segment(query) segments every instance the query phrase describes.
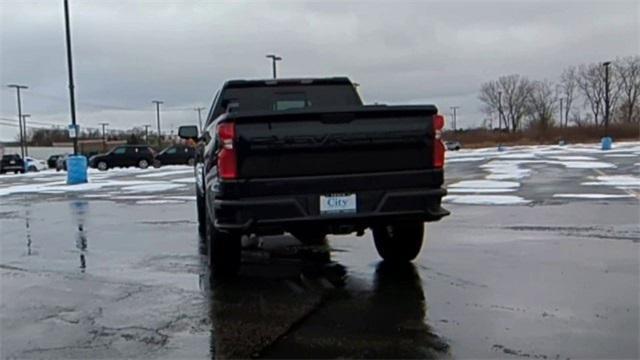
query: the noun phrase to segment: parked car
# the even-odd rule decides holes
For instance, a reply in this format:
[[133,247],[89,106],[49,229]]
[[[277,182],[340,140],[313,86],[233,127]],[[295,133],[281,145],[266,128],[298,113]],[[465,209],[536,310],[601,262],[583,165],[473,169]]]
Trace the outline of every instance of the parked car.
[[160,167],[163,165],[188,165],[193,166],[195,163],[195,148],[191,146],[183,145],[173,145],[164,149],[157,154],[154,159],[153,164],[154,167]]
[[445,144],[447,150],[456,151],[460,150],[462,146],[460,142],[458,141],[446,141]]
[[115,167],[128,167],[135,166],[144,169],[154,162],[155,151],[150,146],[144,145],[123,145],[116,147],[104,154],[100,154],[90,157],[89,162],[89,166],[103,171]]
[[32,157],[28,156],[26,156],[24,160],[25,164],[25,168],[27,172],[36,172],[47,169],[47,165],[45,161],[36,159]]
[[52,169],[56,169],[57,167],[57,160],[60,156],[64,156],[60,154],[55,154],[57,155],[51,155],[47,160],[47,164],[48,168]]
[[178,130],[181,138],[199,142],[195,168],[197,209],[199,229],[206,239],[210,266],[213,276],[235,274],[241,263],[241,238],[245,235],[259,235],[291,233],[304,243],[323,242],[326,234],[346,234],[354,232],[361,237],[367,228],[372,229],[375,246],[381,258],[394,262],[412,261],[421,250],[424,234],[424,222],[436,221],[450,214],[440,204],[447,191],[442,187],[445,146],[440,138],[445,119],[434,105],[414,106],[364,106],[353,84],[346,78],[325,78],[321,79],[239,80],[226,82],[214,100],[202,135],[196,126],[183,126]]
[[2,156],[0,164],[0,175],[8,172],[21,173],[25,173],[25,164],[22,158],[17,154],[6,154]]

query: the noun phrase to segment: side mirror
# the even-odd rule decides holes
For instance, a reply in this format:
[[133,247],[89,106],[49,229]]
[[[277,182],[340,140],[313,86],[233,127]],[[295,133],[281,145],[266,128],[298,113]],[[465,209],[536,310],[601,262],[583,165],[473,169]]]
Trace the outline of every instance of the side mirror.
[[196,126],[180,126],[178,132],[179,137],[186,140],[190,139],[194,140],[198,140],[199,134],[198,127]]

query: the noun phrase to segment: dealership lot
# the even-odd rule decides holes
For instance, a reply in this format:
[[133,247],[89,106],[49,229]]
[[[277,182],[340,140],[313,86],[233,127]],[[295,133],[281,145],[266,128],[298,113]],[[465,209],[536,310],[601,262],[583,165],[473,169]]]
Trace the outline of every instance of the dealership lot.
[[545,146],[468,150],[448,153],[446,173],[449,194],[445,205],[453,214],[440,222],[427,225],[427,243],[414,265],[396,266],[379,262],[368,231],[364,237],[331,235],[326,246],[304,247],[288,235],[249,242],[243,258],[243,270],[236,280],[210,284],[202,241],[197,237],[192,168],[174,165],[157,169],[119,169],[90,173],[90,184],[65,186],[65,173],[47,172],[0,176],[1,286],[1,357],[35,358],[142,357],[166,358],[255,357],[504,357],[557,358],[598,357],[617,358],[638,357],[639,245],[640,143],[624,143],[605,153],[593,145]]

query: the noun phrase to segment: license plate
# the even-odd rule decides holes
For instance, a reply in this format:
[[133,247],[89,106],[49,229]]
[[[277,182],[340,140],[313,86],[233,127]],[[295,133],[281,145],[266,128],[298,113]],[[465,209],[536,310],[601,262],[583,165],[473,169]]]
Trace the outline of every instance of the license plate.
[[356,194],[331,194],[327,195],[320,195],[320,213],[323,214],[350,213],[354,213],[357,211],[356,204]]
[[15,160],[10,160],[9,164],[10,163],[12,165],[16,164],[15,163]]

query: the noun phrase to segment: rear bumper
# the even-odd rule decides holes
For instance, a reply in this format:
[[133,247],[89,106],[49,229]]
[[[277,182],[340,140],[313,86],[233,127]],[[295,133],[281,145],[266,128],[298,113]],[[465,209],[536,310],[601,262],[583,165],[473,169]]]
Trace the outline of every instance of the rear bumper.
[[19,164],[15,165],[4,165],[0,166],[0,170],[9,172],[14,171],[21,171],[25,169],[24,166],[25,165]]
[[310,227],[329,233],[347,232],[395,221],[419,221],[423,222],[436,221],[450,213],[441,206],[441,198],[446,195],[446,190],[441,188],[433,189],[402,189],[389,191],[377,190],[355,191],[357,198],[357,209],[355,213],[325,215],[320,213],[319,206],[320,194],[306,194],[300,195],[255,197],[230,200],[220,199],[213,199],[208,205],[212,207],[215,215],[213,220],[216,227],[226,231],[273,233],[288,231],[293,228]]

